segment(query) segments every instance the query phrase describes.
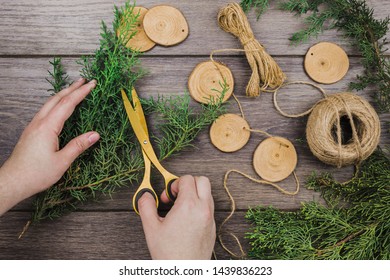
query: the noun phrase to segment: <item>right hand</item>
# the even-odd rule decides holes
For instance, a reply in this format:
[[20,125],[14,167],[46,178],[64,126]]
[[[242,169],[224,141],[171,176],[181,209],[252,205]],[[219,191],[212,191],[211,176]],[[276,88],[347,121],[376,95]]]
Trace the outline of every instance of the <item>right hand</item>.
[[[208,178],[204,177],[194,177],[187,175],[176,180],[172,185],[172,193],[177,195],[174,205],[164,218],[160,217],[157,212],[155,200],[151,194],[146,193],[138,200],[138,206],[147,243],[152,259],[210,259],[214,247],[216,236],[216,227],[214,217],[214,202],[211,193],[211,187]],[[167,203],[170,201],[164,192],[161,196],[162,202]]]

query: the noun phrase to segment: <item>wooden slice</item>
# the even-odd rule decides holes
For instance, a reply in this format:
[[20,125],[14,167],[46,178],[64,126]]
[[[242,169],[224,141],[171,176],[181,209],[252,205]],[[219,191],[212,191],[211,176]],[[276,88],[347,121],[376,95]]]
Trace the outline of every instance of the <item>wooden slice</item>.
[[201,63],[196,66],[190,75],[188,82],[188,86],[190,94],[196,101],[205,104],[209,103],[211,98],[215,100],[219,98],[222,90],[221,84],[224,84],[224,80],[227,82],[228,89],[224,96],[223,101],[224,102],[229,99],[233,92],[234,84],[234,79],[232,73],[228,67],[220,63],[211,61],[207,61]]
[[297,162],[297,154],[295,148],[292,143],[288,140],[284,138],[280,137],[270,137],[261,142],[257,148],[254,153],[253,161],[253,165],[255,170],[260,177],[270,182],[278,182],[288,177],[295,169]]
[[[139,12],[139,17],[138,17],[136,25],[136,29],[137,33],[127,42],[126,47],[129,48],[142,52],[145,52],[153,48],[156,44],[156,43],[149,39],[144,30],[143,24],[143,20],[146,13],[149,10],[143,7],[137,6],[133,8],[133,14],[137,15]],[[123,22],[119,28],[118,28],[117,32],[117,36],[120,36],[124,24]]]
[[182,13],[177,9],[171,6],[164,5],[160,5],[152,8],[147,12],[144,18],[143,23],[145,31],[148,37],[153,41],[160,45],[166,46],[170,46],[175,45],[185,40],[189,33],[189,28],[186,20]]
[[212,125],[210,129],[210,136],[211,142],[215,147],[224,152],[234,152],[240,150],[248,141],[250,137],[249,125],[248,125],[247,121],[240,116],[235,114],[224,114],[217,119]]
[[326,42],[321,42],[311,47],[306,54],[304,63],[305,69],[307,73],[314,81],[325,84],[331,84],[337,82],[343,78],[347,72],[349,68],[349,60],[347,55],[343,49],[337,45],[332,43]]

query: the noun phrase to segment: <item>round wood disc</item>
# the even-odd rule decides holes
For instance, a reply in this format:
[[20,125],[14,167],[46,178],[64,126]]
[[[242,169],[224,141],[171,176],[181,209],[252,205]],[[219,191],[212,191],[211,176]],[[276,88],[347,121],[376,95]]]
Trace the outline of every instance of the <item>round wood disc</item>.
[[280,137],[270,137],[261,142],[257,148],[254,153],[253,162],[254,168],[258,175],[262,178],[270,182],[278,182],[288,177],[295,169],[297,162],[297,154],[295,148],[292,143],[288,140],[284,138]]
[[347,72],[349,68],[349,60],[347,55],[343,49],[337,45],[332,43],[326,42],[321,42],[311,47],[306,54],[304,63],[305,69],[307,73],[314,81],[325,84],[331,84],[337,82],[343,78]]
[[215,147],[224,152],[234,152],[240,150],[248,141],[250,137],[249,125],[248,125],[247,121],[240,116],[235,114],[225,114],[216,119],[210,129],[210,136],[211,142]]
[[210,98],[216,99],[219,97],[222,90],[220,83],[223,84],[225,79],[228,89],[224,96],[223,101],[224,102],[229,99],[233,92],[234,84],[234,79],[232,73],[228,67],[220,63],[211,61],[207,61],[201,63],[196,66],[190,75],[188,82],[188,86],[190,94],[196,101],[202,103],[206,104],[210,102]]
[[[144,30],[143,24],[143,20],[146,13],[149,10],[143,7],[137,6],[133,8],[133,14],[139,14],[136,25],[136,29],[137,33],[127,42],[126,47],[143,52],[145,52],[153,48],[156,44],[156,43],[149,39]],[[121,30],[124,27],[119,27],[117,31],[117,36],[120,36]]]
[[145,31],[148,37],[153,41],[160,45],[166,46],[170,46],[175,45],[185,40],[189,33],[189,28],[186,20],[182,13],[177,9],[171,6],[164,5],[160,5],[152,8],[147,12],[144,18],[143,23]]

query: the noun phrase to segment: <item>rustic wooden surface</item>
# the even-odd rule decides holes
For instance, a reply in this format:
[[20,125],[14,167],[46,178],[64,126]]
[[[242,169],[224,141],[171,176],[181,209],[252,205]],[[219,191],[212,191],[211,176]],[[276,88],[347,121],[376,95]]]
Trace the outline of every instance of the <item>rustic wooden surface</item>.
[[[123,1],[84,0],[56,1],[42,0],[38,1],[17,0],[0,2],[0,165],[7,159],[24,128],[48,97],[46,77],[50,59],[55,55],[65,56],[64,63],[71,78],[77,79],[79,68],[74,61],[84,54],[91,54],[98,44],[100,19],[110,23],[112,19],[112,4],[122,5]],[[112,198],[104,197],[98,202],[86,203],[77,211],[54,221],[46,221],[30,228],[21,241],[16,238],[31,214],[31,199],[24,201],[0,218],[0,259],[146,259],[150,258],[146,245],[139,217],[131,210],[131,198],[136,186],[130,186],[115,193]],[[136,4],[149,7],[162,3],[168,3],[180,9],[188,20],[191,35],[180,45],[168,48],[157,46],[142,57],[143,66],[149,70],[149,75],[138,82],[137,89],[141,96],[181,94],[186,90],[188,76],[197,63],[207,60],[210,52],[215,49],[241,47],[235,37],[220,30],[216,21],[217,11],[230,1],[178,1],[140,1]],[[249,18],[256,36],[274,57],[291,81],[310,81],[303,70],[303,57],[310,46],[319,41],[329,41],[337,43],[345,49],[350,57],[350,69],[345,78],[336,84],[323,86],[330,93],[346,90],[349,82],[362,72],[359,54],[342,35],[334,31],[327,31],[316,40],[297,46],[289,45],[288,37],[303,26],[300,20],[289,14],[280,11],[272,4],[270,9],[257,23],[255,14],[251,11]],[[235,78],[235,92],[242,104],[247,119],[252,128],[265,130],[269,133],[288,138],[295,144],[298,154],[297,174],[302,182],[313,171],[330,171],[340,180],[351,177],[352,167],[338,169],[324,165],[311,155],[307,145],[303,143],[306,119],[288,119],[279,115],[273,107],[271,95],[266,93],[255,99],[245,98],[245,87],[250,75],[250,71],[244,56],[230,53],[215,57],[230,67]],[[230,211],[230,204],[222,185],[223,176],[228,169],[238,169],[252,176],[256,176],[251,165],[253,152],[262,139],[262,135],[252,134],[249,143],[241,150],[232,154],[221,153],[209,143],[208,131],[204,131],[195,142],[196,149],[189,149],[164,164],[176,174],[206,175],[211,180],[216,207],[216,220],[218,226]],[[287,196],[268,186],[258,185],[233,173],[227,182],[237,204],[237,213],[226,226],[227,230],[236,233],[247,250],[248,246],[244,236],[251,226],[244,219],[246,210],[257,205],[272,205],[280,209],[291,210],[297,209],[303,201],[320,200],[319,195],[303,188],[295,197]],[[300,112],[311,106],[321,95],[311,87],[289,86],[280,95],[280,104],[287,112]],[[375,15],[382,18],[390,14],[390,2],[385,0],[372,0],[368,3],[376,9]],[[228,259],[229,255],[217,243],[215,248],[218,259]],[[291,177],[281,183],[286,189],[292,190],[296,187]],[[383,129],[388,131],[389,114],[381,115]],[[389,134],[383,132],[380,145],[390,145]],[[239,113],[236,104],[232,101],[228,108],[230,112]],[[369,99],[375,88],[358,94]],[[227,238],[227,243],[233,250],[237,249],[232,241]],[[162,186],[161,178],[155,177],[156,185]]]

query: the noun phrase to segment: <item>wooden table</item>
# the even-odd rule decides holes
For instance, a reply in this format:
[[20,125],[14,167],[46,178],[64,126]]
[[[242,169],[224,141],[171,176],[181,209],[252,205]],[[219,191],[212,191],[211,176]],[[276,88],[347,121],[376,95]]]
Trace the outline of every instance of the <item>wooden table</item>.
[[[62,56],[67,71],[72,79],[77,79],[79,67],[74,62],[82,55],[91,53],[98,47],[100,21],[112,22],[112,2],[120,6],[124,1],[82,0],[55,1],[43,0],[39,1],[15,0],[1,2],[0,10],[0,165],[7,159],[24,128],[47,99],[49,86],[45,79],[52,56]],[[146,245],[140,219],[132,210],[131,201],[136,186],[120,189],[112,198],[102,197],[99,202],[86,203],[79,210],[54,221],[45,221],[30,228],[21,240],[16,239],[31,214],[31,199],[20,204],[0,218],[0,259],[150,259]],[[230,1],[223,0],[209,1],[205,0],[191,1],[145,1],[139,0],[137,4],[148,7],[163,3],[168,3],[180,9],[188,20],[191,35],[180,45],[168,48],[157,46],[142,57],[143,66],[149,70],[150,74],[138,82],[137,89],[141,96],[180,94],[186,91],[188,75],[198,63],[207,60],[211,50],[226,48],[241,48],[237,39],[219,28],[216,19],[218,10]],[[228,53],[216,58],[231,68],[235,78],[235,92],[241,102],[247,118],[252,128],[262,129],[271,134],[289,138],[295,144],[298,154],[297,174],[302,182],[313,171],[329,171],[341,180],[352,176],[352,167],[339,169],[324,165],[311,154],[305,142],[305,118],[289,119],[278,114],[272,103],[272,94],[264,93],[258,98],[245,98],[245,87],[251,72],[243,54]],[[362,71],[359,54],[341,34],[334,31],[327,31],[316,40],[297,46],[291,46],[288,39],[292,33],[303,27],[302,21],[291,14],[278,10],[273,3],[270,9],[257,23],[254,11],[248,15],[255,35],[286,73],[290,81],[310,81],[303,70],[303,57],[310,46],[319,41],[335,42],[346,50],[350,58],[350,69],[346,77],[338,83],[323,87],[329,92],[345,91],[349,82]],[[216,206],[216,221],[218,227],[230,211],[230,203],[222,184],[225,172],[230,169],[238,169],[252,176],[256,176],[251,164],[254,150],[264,137],[253,133],[249,142],[241,151],[230,154],[220,152],[210,144],[208,131],[204,130],[195,142],[196,149],[189,149],[166,162],[167,168],[178,174],[204,175],[210,177]],[[259,205],[271,205],[284,210],[297,209],[303,201],[320,200],[319,195],[304,188],[294,197],[284,195],[271,187],[253,183],[234,173],[229,179],[228,184],[237,204],[237,212],[225,228],[237,234],[247,250],[248,246],[244,236],[251,226],[244,219],[247,208]],[[298,112],[310,107],[321,95],[310,87],[296,87],[284,90],[281,105],[288,112]],[[376,16],[382,18],[390,14],[390,2],[385,0],[369,0],[369,4],[374,7]],[[226,260],[229,256],[217,242],[215,249],[218,258]],[[294,190],[295,184],[291,177],[281,183],[287,190]],[[383,132],[380,145],[390,144],[388,132]],[[230,102],[229,112],[239,113],[236,103]],[[369,99],[374,89],[358,93]],[[387,129],[385,122],[390,116],[381,114],[383,129]],[[237,249],[232,240],[225,239],[232,250]],[[162,188],[162,180],[156,179],[157,184]]]

